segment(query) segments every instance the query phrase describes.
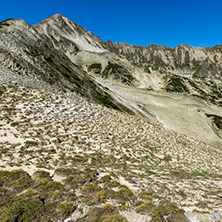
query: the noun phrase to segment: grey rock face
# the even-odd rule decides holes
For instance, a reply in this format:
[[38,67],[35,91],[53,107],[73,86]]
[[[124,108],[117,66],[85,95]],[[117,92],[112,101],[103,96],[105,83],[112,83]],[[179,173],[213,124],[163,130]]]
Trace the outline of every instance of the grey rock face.
[[201,48],[184,45],[180,45],[173,49],[165,46],[151,45],[147,47],[128,45],[130,44],[114,43],[108,41],[106,44],[108,49],[117,55],[122,55],[134,66],[138,67],[149,76],[154,72],[157,72],[163,78],[163,89],[172,92],[185,93],[195,95],[215,104],[221,105],[222,103],[221,99],[222,95],[222,59],[221,49],[219,46],[211,48]]
[[[42,35],[48,36],[51,42],[55,48],[61,51],[69,57],[72,62],[85,68],[85,70],[92,70],[92,73],[105,78],[113,78],[119,81],[130,85],[134,79],[129,71],[121,63],[115,56],[106,49],[106,45],[99,37],[88,31],[79,25],[61,15],[57,14],[47,19],[46,19],[38,24],[34,25],[35,29]],[[100,64],[102,69],[98,70],[89,69],[96,64]]]
[[55,48],[50,38],[46,35],[41,34],[34,28],[24,21],[19,19],[12,20],[3,21],[0,26],[0,66],[3,69],[7,69],[15,74],[15,75],[28,77],[37,82],[43,81],[49,85],[55,87],[59,90],[76,92],[89,98],[113,108],[117,109],[130,111],[120,104],[109,95],[103,87],[92,80],[94,79],[82,69],[71,61],[62,51]]
[[222,74],[221,66],[222,67],[221,53],[220,49],[216,48],[204,48],[194,47],[186,45],[180,45],[173,49],[166,46],[161,46],[153,44],[147,47],[139,46],[135,46],[127,44],[117,43],[119,42],[113,43],[109,41],[106,44],[109,50],[116,54],[120,54],[126,56],[129,61],[133,62],[133,64],[148,70],[148,69],[159,71],[164,74],[171,73],[171,74],[190,75],[201,78],[202,77],[209,77],[210,74],[212,78],[212,75],[221,80]]

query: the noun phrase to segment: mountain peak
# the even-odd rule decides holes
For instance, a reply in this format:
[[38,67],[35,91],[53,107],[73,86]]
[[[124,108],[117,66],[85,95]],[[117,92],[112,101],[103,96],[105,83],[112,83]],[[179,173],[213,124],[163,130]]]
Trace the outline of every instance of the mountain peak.
[[59,15],[58,13],[53,15],[50,17],[57,18],[66,18],[64,15],[60,14]]
[[21,26],[25,26],[30,28],[32,26],[24,20],[22,19],[15,19],[11,18],[13,19],[7,19],[1,22],[0,23],[1,24],[8,26],[12,25]]
[[92,33],[81,26],[75,23],[71,20],[60,14],[56,14],[52,16],[33,26],[37,29],[39,33],[44,34],[51,38],[53,42],[55,39],[57,42],[64,41],[68,42],[75,45],[74,47],[76,46],[80,49],[91,52],[105,52],[104,43],[100,38]]
[[61,14],[55,14],[50,17],[48,18],[51,19],[58,21],[63,21],[61,20],[65,21],[69,21],[73,23],[75,23],[73,21]]
[[64,21],[66,22],[69,21],[73,23],[75,23],[71,21],[71,20],[64,16],[60,14],[55,14],[45,19],[44,20],[37,24],[35,25],[41,24],[48,23],[52,24],[50,23],[58,23],[56,24],[61,25],[65,22]]
[[25,30],[32,30],[32,32],[36,32],[35,31],[30,24],[25,21],[22,19],[6,19],[8,20],[3,20],[5,21],[0,22],[0,26],[1,30],[4,30],[4,32],[18,31],[23,32]]

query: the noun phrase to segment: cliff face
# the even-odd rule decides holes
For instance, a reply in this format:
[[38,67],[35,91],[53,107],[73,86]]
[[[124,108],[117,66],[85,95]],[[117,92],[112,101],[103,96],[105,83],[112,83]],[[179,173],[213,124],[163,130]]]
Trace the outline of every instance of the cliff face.
[[163,74],[169,74],[186,75],[197,78],[202,78],[213,77],[216,79],[221,80],[222,74],[222,67],[221,52],[219,47],[208,48],[204,48],[194,47],[186,45],[180,45],[173,49],[166,46],[153,45],[149,45],[148,47],[135,46],[127,44],[117,43],[119,42],[113,43],[109,41],[106,44],[108,49],[114,53],[118,55],[124,55],[131,62],[135,65],[142,68],[149,73],[153,71],[158,71]]
[[138,67],[140,71],[146,73],[146,76],[158,75],[161,79],[161,88],[169,92],[173,92],[184,93],[198,96],[215,104],[222,105],[222,62],[221,56],[222,56],[220,45],[212,48],[201,48],[184,45],[180,45],[173,49],[165,46],[151,45],[147,47],[135,46],[127,44],[107,42],[106,44],[108,49],[115,54],[124,56],[132,65]]

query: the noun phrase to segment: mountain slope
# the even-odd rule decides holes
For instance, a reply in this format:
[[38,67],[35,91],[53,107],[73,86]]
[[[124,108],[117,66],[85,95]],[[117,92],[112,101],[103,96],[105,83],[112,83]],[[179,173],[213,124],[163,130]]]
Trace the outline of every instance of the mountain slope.
[[60,50],[68,56],[72,62],[82,67],[86,71],[90,72],[91,71],[95,74],[107,78],[115,79],[131,85],[134,79],[124,66],[122,65],[120,60],[113,55],[105,48],[106,44],[98,37],[72,21],[61,15],[57,14],[53,16],[44,20],[38,24],[34,25],[34,28],[40,33],[45,35],[49,37],[51,41],[55,48]]
[[41,88],[44,83],[59,90],[63,90],[69,92],[76,92],[81,94],[98,102],[113,108],[132,112],[120,104],[106,92],[107,90],[92,80],[94,79],[78,66],[70,61],[68,57],[62,52],[54,48],[48,37],[44,35],[40,35],[36,30],[23,20],[19,19],[12,19],[14,20],[3,21],[0,25],[0,46],[0,64],[4,70],[7,69],[19,76],[23,76],[30,79],[30,81],[33,86]]
[[[190,217],[195,215],[201,218],[209,218],[213,216],[219,219],[222,215],[213,212],[221,212],[221,183],[222,153],[211,146],[172,131],[164,129],[160,124],[153,124],[138,117],[114,110],[88,101],[84,98],[79,96],[68,97],[63,92],[53,93],[46,93],[38,89],[0,84],[1,95],[0,104],[2,108],[0,115],[1,126],[0,131],[0,179],[2,186],[0,186],[0,221],[14,221],[17,216],[20,220],[35,221],[42,221],[46,219],[60,222],[67,218],[67,221],[96,221],[102,214],[94,214],[108,203],[111,211],[105,211],[102,215],[112,215],[112,211],[123,216],[130,222],[161,221],[181,221],[187,221],[184,212]],[[209,215],[197,215],[194,211],[209,213]],[[29,201],[29,205],[23,203]]]
[[[222,98],[221,68],[222,64],[220,46],[209,48],[200,48],[182,45],[172,49],[165,46],[153,45],[146,47],[110,42],[105,43],[97,36],[62,15],[57,14],[46,19],[32,27],[23,20],[11,20],[2,22],[0,27],[1,35],[0,63],[4,70],[8,77],[10,70],[12,79],[15,72],[23,83],[21,76],[25,76],[29,85],[47,88],[79,93],[107,106],[140,116],[151,121],[160,122],[167,128],[201,140],[219,148],[222,146],[221,128],[220,120],[222,116],[221,102]],[[178,94],[186,95],[188,103],[175,106],[174,101],[178,101]],[[160,99],[168,96],[169,100]],[[205,133],[202,133],[203,128]]]
[[104,42],[97,36],[63,16],[57,14],[33,26],[20,19],[10,19],[0,23],[0,179],[0,221],[95,221],[147,222],[152,221],[218,221],[222,220],[221,192],[222,148],[221,67],[221,45],[210,48],[200,48],[182,45],[172,49],[165,46],[152,45],[147,47],[118,43]]

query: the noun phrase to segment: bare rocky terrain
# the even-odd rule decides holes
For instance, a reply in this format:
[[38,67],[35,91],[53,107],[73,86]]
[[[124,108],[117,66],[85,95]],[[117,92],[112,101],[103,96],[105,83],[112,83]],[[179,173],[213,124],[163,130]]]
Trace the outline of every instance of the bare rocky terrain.
[[[85,215],[91,216],[84,211],[80,214],[78,209],[94,209],[108,203],[116,207],[119,214],[124,216],[128,221],[139,221],[133,218],[141,217],[140,221],[149,221],[154,206],[168,206],[168,202],[187,212],[193,211],[202,212],[221,212],[221,179],[222,155],[221,151],[203,143],[172,131],[164,129],[161,125],[150,123],[136,116],[123,113],[89,102],[85,99],[76,95],[71,96],[63,93],[45,93],[39,90],[23,87],[3,85],[1,87],[1,114],[0,143],[1,157],[0,166],[1,170],[22,170],[28,173],[33,179],[36,171],[48,172],[52,181],[69,188],[69,195],[77,195],[77,199],[71,201],[64,197],[63,203],[73,204],[77,209],[70,216],[80,218]],[[97,172],[94,179],[88,181],[89,177],[80,176],[81,182],[74,182],[81,173],[86,174],[87,171]],[[92,199],[82,193],[85,186],[97,186],[87,191],[94,197],[101,195],[98,199]],[[29,191],[33,191],[33,185],[27,188],[26,184],[18,191],[25,196]],[[164,211],[158,213],[160,218],[171,215]],[[119,194],[122,188],[127,189],[126,197]],[[47,195],[43,193],[46,203],[52,201]],[[1,221],[6,221],[6,214],[0,214]],[[10,189],[8,184],[0,189]],[[42,196],[41,192],[37,190],[35,194]],[[54,190],[62,192],[60,188]],[[182,216],[181,221],[186,221]]]
[[221,46],[210,48],[198,48],[187,46],[179,46],[174,49],[162,46],[141,47],[118,43],[104,42],[98,37],[61,15],[55,15],[33,26],[20,19],[11,19],[0,23],[0,221],[102,221],[106,222],[117,221],[141,222],[150,221],[222,221],[222,149],[221,66]]

